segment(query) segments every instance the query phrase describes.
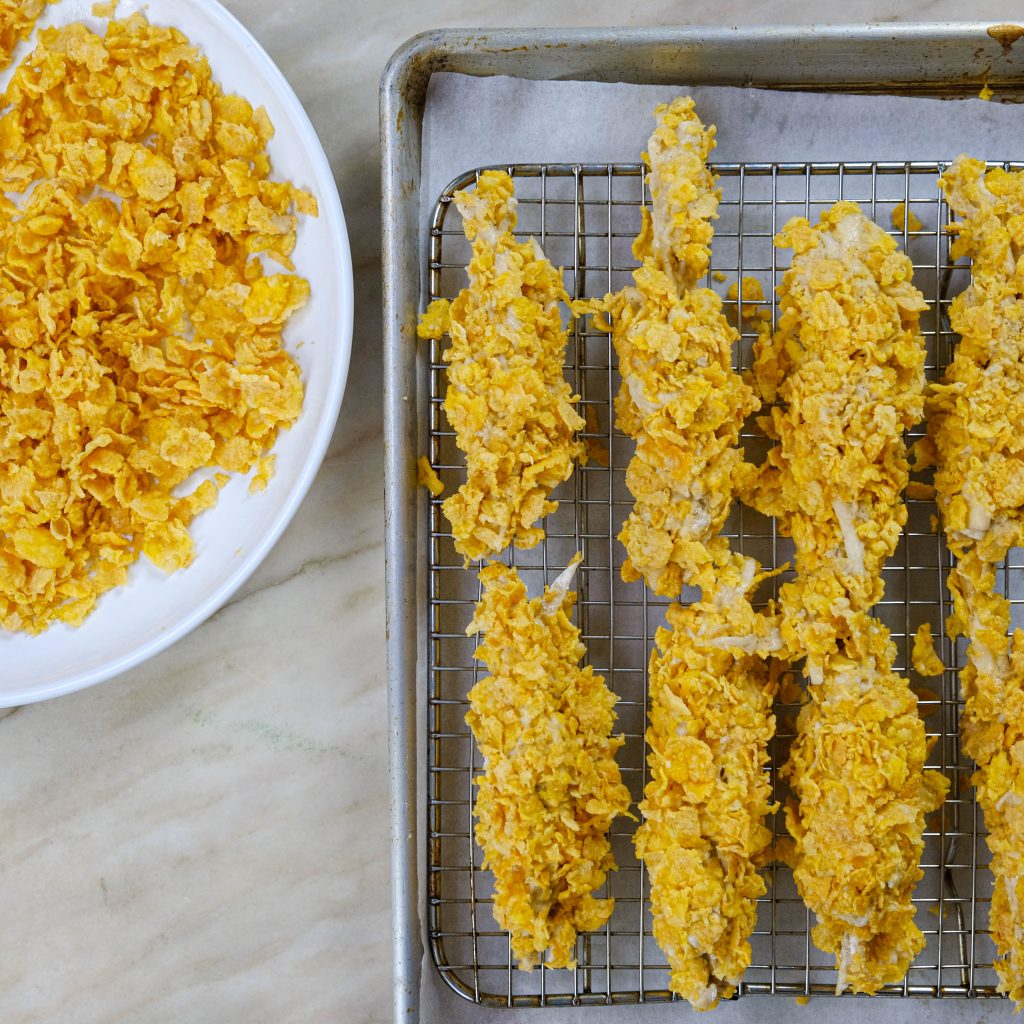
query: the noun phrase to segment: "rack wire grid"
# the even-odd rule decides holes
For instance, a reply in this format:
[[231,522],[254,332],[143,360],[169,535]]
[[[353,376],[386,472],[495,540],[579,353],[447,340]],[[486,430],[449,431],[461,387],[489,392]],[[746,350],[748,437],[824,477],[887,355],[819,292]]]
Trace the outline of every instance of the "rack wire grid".
[[[621,818],[612,828],[612,844],[618,870],[610,875],[603,894],[615,897],[614,915],[602,930],[579,936],[575,970],[519,972],[491,912],[492,880],[473,837],[474,780],[482,760],[465,721],[467,693],[481,672],[473,657],[477,639],[465,636],[480,586],[456,552],[438,498],[430,501],[427,718],[427,889],[429,941],[436,966],[451,989],[479,1004],[525,1007],[671,1001],[666,960],[654,942],[644,869],[633,849],[634,822]],[[885,570],[886,596],[874,612],[893,632],[900,672],[909,673],[929,735],[936,738],[929,763],[949,776],[952,791],[942,809],[929,820],[920,881],[914,899],[927,944],[902,983],[883,990],[894,996],[995,996],[994,949],[986,927],[992,884],[983,824],[969,780],[973,767],[960,751],[958,672],[964,661],[964,641],[952,642],[943,630],[950,603],[944,580],[951,562],[930,501],[910,500],[907,529]],[[534,595],[580,550],[585,558],[577,578],[577,615],[590,662],[618,696],[618,728],[626,738],[618,762],[635,802],[646,784],[647,660],[667,602],[619,576],[624,552],[616,537],[632,503],[624,481],[633,442],[615,429],[611,402],[619,383],[609,336],[578,320],[570,333],[566,369],[588,423],[584,436],[596,453],[555,494],[561,505],[545,520],[546,539],[538,548],[505,552]],[[744,276],[758,279],[767,298],[753,304],[775,314],[772,292],[786,268],[788,253],[773,247],[772,238],[792,215],[812,218],[841,198],[859,201],[865,213],[891,232],[913,261],[915,281],[930,303],[922,318],[930,380],[942,373],[954,343],[948,320],[948,301],[969,283],[969,264],[949,264],[947,211],[936,181],[946,163],[851,163],[721,164],[714,166],[722,193],[707,284],[721,292]],[[630,251],[647,198],[643,165],[508,165],[519,199],[517,235],[537,237],[553,264],[563,266],[569,296],[601,295],[627,284],[635,264]],[[833,959],[815,949],[809,935],[813,920],[801,900],[787,866],[772,864],[752,940],[753,960],[737,993],[818,994],[835,990]],[[455,190],[473,185],[479,169],[454,180],[434,205],[429,248],[429,298],[453,297],[464,284],[469,251],[452,198]],[[442,342],[429,343],[429,456],[449,493],[464,480],[464,465],[443,411],[445,380]],[[789,560],[792,548],[771,519],[737,506],[724,529],[737,548],[773,568]],[[945,667],[941,681],[917,678],[908,657],[910,640],[922,622],[928,622]],[[777,729],[769,768],[775,799],[787,799],[777,773],[792,738],[797,705],[776,704]],[[999,571],[999,583],[1013,602],[1014,625],[1024,625],[1024,558],[1015,549]],[[727,313],[742,331],[735,365],[747,368],[757,328],[742,317],[736,300],[725,300]],[[751,428],[742,437],[749,458],[763,457],[769,442]],[[787,833],[781,812],[772,821],[776,837]],[[900,229],[892,211],[901,202],[907,212]],[[765,599],[786,576],[767,585]]]

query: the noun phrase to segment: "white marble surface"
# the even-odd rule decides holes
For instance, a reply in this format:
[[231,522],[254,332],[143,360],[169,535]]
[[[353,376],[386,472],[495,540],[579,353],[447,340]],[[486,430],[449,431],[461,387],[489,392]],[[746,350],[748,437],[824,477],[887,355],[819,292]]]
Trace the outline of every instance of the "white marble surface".
[[[401,41],[419,30],[445,25],[644,24],[787,22],[880,19],[1019,19],[1022,5],[1014,0],[977,4],[970,12],[960,0],[918,0],[897,5],[870,0],[724,0],[712,6],[673,0],[590,0],[586,3],[413,0],[229,0],[228,5],[269,49],[308,108],[336,170],[354,245],[358,301],[353,374],[332,449],[307,502],[265,565],[228,607],[175,647],[128,676],[52,703],[0,714],[0,1023],[93,1024],[375,1022],[391,1019],[383,586],[377,85],[384,62]],[[870,1003],[871,1017],[957,1021],[1009,1019],[1006,1004],[903,1005]],[[798,1015],[791,1001],[747,1000],[718,1019],[787,1020]],[[846,1001],[835,1019],[853,1020],[865,1005]],[[602,1019],[639,1020],[638,1011],[620,1010]],[[533,1014],[501,1014],[498,1019],[546,1019]]]

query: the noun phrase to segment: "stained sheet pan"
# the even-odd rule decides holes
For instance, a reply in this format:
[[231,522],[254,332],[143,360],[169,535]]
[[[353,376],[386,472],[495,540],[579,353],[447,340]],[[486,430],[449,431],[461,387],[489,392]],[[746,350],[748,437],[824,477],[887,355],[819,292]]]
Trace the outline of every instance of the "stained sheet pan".
[[1015,33],[1008,27],[961,25],[846,26],[822,29],[764,28],[733,29],[437,32],[414,38],[394,56],[382,80],[381,111],[384,263],[388,657],[391,747],[396,1020],[415,1020],[419,1012],[427,897],[418,870],[425,862],[426,795],[417,773],[425,758],[429,581],[427,542],[430,530],[424,502],[414,483],[413,463],[429,441],[429,353],[415,342],[415,318],[430,285],[428,235],[422,226],[422,121],[431,77],[441,71],[538,79],[733,86],[956,97],[972,95],[986,82],[1006,98],[1021,98],[1024,80],[1012,45]]

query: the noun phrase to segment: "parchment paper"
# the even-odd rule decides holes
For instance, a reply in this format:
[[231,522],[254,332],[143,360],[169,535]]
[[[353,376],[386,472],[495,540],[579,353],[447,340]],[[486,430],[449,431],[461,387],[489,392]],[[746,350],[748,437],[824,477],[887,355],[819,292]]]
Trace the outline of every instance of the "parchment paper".
[[[901,97],[853,96],[729,88],[528,81],[503,77],[480,78],[444,73],[432,77],[425,111],[420,220],[425,228],[439,192],[460,173],[484,165],[523,162],[637,162],[651,130],[653,106],[681,94],[692,95],[703,122],[718,125],[717,146],[711,159],[722,162],[915,160],[944,161],[962,152],[992,160],[1024,159],[1024,107],[976,99],[949,101]],[[807,1008],[798,1007],[792,997],[755,997],[720,1006],[714,1013],[715,1024],[808,1019],[831,1024],[855,1024],[867,1014],[880,1021],[975,1022],[980,1015],[1009,1018],[1008,1004],[955,999],[929,1000],[818,998]],[[424,1022],[509,1024],[526,1020],[541,1024],[663,1023],[692,1017],[685,1005],[519,1011],[481,1009],[458,998],[441,981],[427,954],[424,958],[421,1017]]]
[[1008,160],[1024,158],[1024,106],[974,99],[949,101],[923,98],[802,93],[719,87],[654,86],[576,82],[532,81],[502,77],[478,78],[442,72],[431,79],[425,115],[421,197],[424,217],[428,216],[440,191],[460,173],[483,165],[523,162],[637,162],[651,132],[653,106],[681,94],[692,95],[703,122],[717,125],[717,145],[711,160],[723,162],[756,161],[945,160],[964,152],[983,159]]

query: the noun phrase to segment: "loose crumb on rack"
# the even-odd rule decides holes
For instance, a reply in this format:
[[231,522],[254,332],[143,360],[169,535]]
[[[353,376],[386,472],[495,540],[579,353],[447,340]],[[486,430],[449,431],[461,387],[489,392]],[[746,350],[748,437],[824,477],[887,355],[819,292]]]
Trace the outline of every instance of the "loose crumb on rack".
[[[610,464],[610,454],[609,449],[597,436],[585,436],[584,441],[587,459],[604,468],[608,468]],[[584,410],[585,428],[588,435],[594,435],[600,432],[596,409],[593,405],[587,405]]]
[[912,660],[915,671],[922,676],[931,677],[941,676],[944,670],[944,666],[937,654],[934,647],[931,623],[925,622],[920,625],[916,632],[913,645]]
[[907,230],[913,232],[922,230],[923,224],[917,216],[912,211],[908,211],[906,203],[900,202],[893,209],[891,215],[891,220],[893,227],[897,230],[902,231]]
[[763,319],[766,313],[770,319],[770,311],[761,308],[756,304],[765,300],[765,296],[760,282],[757,278],[746,276],[731,284],[727,291],[727,300],[735,302],[741,299],[740,314],[743,319]]
[[433,497],[439,497],[444,491],[444,485],[426,456],[420,456],[417,460],[417,480],[418,484],[427,488]]

